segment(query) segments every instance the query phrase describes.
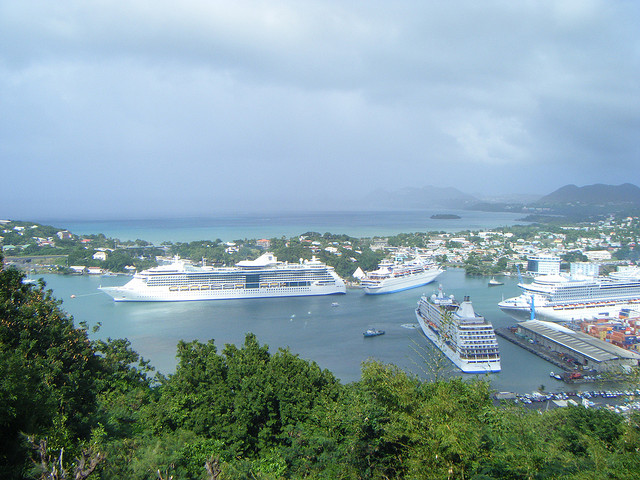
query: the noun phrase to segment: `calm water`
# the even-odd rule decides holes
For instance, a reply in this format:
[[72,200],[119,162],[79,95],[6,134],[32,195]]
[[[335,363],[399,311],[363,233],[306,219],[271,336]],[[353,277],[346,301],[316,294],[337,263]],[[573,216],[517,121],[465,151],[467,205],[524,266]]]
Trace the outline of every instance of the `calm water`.
[[[157,244],[164,241],[179,242],[220,239],[226,241],[241,239],[273,238],[283,236],[289,237],[312,231],[345,234],[358,238],[413,232],[476,230],[514,225],[522,214],[445,210],[429,210],[424,211],[344,212],[315,212],[265,215],[248,214],[194,218],[140,220],[122,220],[82,221],[63,219],[48,219],[40,222],[67,229],[76,234],[91,234],[102,233],[111,238],[116,238],[123,241],[141,239]],[[436,213],[450,213],[459,215],[460,219],[441,220],[429,218]]]
[[[226,343],[241,345],[247,332],[256,334],[261,344],[267,344],[272,352],[285,348],[330,370],[344,382],[359,380],[362,362],[371,359],[394,364],[423,378],[431,378],[435,375],[462,375],[415,327],[414,309],[422,293],[434,291],[441,282],[446,292],[460,298],[470,295],[476,309],[498,327],[510,326],[514,322],[496,307],[500,299],[519,294],[515,279],[506,278],[504,286],[488,288],[488,278],[467,278],[462,269],[450,269],[429,286],[388,295],[366,296],[359,289],[337,296],[170,303],[115,303],[107,295],[97,291],[99,285],[123,285],[129,277],[104,277],[47,275],[43,277],[58,299],[63,299],[63,308],[75,318],[76,322],[85,321],[91,326],[102,325],[95,337],[128,338],[137,351],[161,372],[169,374],[176,370],[176,345],[179,340],[215,340],[220,352]],[[368,237],[416,231],[453,231],[485,229],[515,224],[519,214],[449,211],[463,217],[458,220],[433,220],[430,216],[443,211],[379,212],[339,212],[273,215],[269,216],[243,215],[165,220],[107,221],[50,221],[46,222],[79,234],[103,233],[108,237],[129,240],[141,239],[158,243],[163,241],[186,242],[203,239],[268,238],[297,235],[309,231],[342,233],[357,237]],[[552,365],[499,337],[503,372],[488,375],[495,390],[530,392],[543,383],[549,391],[570,388],[549,377]],[[362,334],[368,327],[383,329],[386,335],[365,339]]]
[[[498,328],[515,323],[496,307],[502,296],[509,297],[518,294],[516,279],[504,278],[505,286],[488,288],[488,278],[468,278],[461,269],[450,269],[440,276],[436,282],[428,286],[387,295],[369,296],[358,290],[349,290],[347,294],[337,296],[169,303],[115,303],[107,295],[97,291],[99,285],[120,285],[126,283],[130,277],[104,277],[47,275],[43,277],[58,299],[63,299],[63,308],[74,316],[76,322],[86,321],[91,327],[101,321],[102,327],[96,337],[128,338],[137,351],[163,373],[174,372],[176,345],[179,340],[215,341],[220,351],[226,343],[241,345],[247,332],[255,332],[261,344],[267,344],[272,352],[285,348],[330,370],[345,383],[359,379],[362,362],[370,358],[397,365],[424,378],[431,376],[434,370],[446,375],[460,375],[456,369],[433,347],[419,329],[407,328],[407,324],[415,324],[414,308],[422,293],[434,291],[441,282],[446,294],[453,294],[460,299],[465,295],[470,295],[476,310],[487,317]],[[543,383],[548,390],[562,390],[570,387],[548,377],[554,366],[499,337],[503,372],[488,375],[495,390],[531,392]],[[365,339],[361,333],[369,327],[384,329],[386,335]],[[332,302],[339,302],[339,307],[331,307]]]

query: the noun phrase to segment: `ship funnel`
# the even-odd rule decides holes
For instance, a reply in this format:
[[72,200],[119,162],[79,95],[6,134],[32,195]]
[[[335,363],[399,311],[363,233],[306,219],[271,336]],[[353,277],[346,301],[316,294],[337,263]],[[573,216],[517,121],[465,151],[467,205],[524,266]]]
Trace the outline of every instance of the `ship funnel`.
[[475,312],[471,302],[469,296],[465,296],[464,299],[456,313],[459,317],[466,318],[475,318]]

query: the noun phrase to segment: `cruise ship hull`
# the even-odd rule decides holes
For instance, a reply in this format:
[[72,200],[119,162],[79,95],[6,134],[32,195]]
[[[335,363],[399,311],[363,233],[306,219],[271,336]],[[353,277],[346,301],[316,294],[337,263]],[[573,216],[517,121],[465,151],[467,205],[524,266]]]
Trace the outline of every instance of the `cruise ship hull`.
[[[622,309],[638,310],[640,307],[640,302],[612,301],[608,302],[555,305],[555,306],[534,303],[535,318],[539,320],[555,322],[568,322],[574,320],[585,320],[599,317],[618,316]],[[531,308],[528,302],[521,300],[519,296],[515,298],[503,301],[498,304],[499,308],[505,313],[518,321],[526,321],[531,319]]]
[[581,276],[571,276],[560,274],[539,275],[530,283],[519,283],[522,295],[501,301],[498,305],[502,311],[519,321],[528,320],[533,316],[541,320],[556,322],[587,320],[600,317],[618,316],[622,309],[639,310],[640,304],[640,279],[634,270],[627,269],[612,273],[609,277]]
[[431,269],[418,274],[401,277],[389,278],[373,284],[364,284],[362,287],[365,294],[371,295],[392,293],[415,288],[426,285],[432,282],[442,273],[442,269]]
[[447,358],[451,361],[461,370],[465,373],[496,373],[501,371],[501,364],[499,359],[495,360],[484,360],[480,362],[471,362],[461,358],[458,353],[451,348],[427,323],[423,317],[419,313],[416,309],[416,317],[421,328],[426,337],[440,350],[444,353]]
[[280,263],[272,253],[266,253],[255,260],[242,260],[232,267],[197,267],[175,258],[173,263],[160,265],[138,273],[125,285],[116,287],[105,287],[100,289],[118,302],[169,302],[282,297],[342,294],[347,293],[344,281],[332,269],[314,258],[310,260],[301,260],[299,264]]
[[245,288],[238,288],[197,290],[195,289],[172,291],[165,287],[149,288],[142,290],[124,287],[101,287],[101,290],[109,295],[117,302],[170,302],[238,299],[264,298],[345,294],[346,286],[325,286],[287,287]]

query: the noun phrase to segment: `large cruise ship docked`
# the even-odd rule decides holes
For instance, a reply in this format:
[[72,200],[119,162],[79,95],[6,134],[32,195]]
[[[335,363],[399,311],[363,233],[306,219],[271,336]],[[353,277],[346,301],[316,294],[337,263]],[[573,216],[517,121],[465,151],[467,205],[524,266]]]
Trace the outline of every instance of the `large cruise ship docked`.
[[346,293],[345,283],[332,268],[315,259],[294,263],[280,262],[272,253],[265,253],[257,259],[241,261],[232,267],[193,266],[177,258],[172,264],[155,267],[135,274],[132,280],[120,287],[100,287],[116,301],[187,301],[229,299],[342,294]]
[[500,309],[518,321],[529,320],[533,303],[535,309],[536,319],[559,322],[596,318],[604,316],[617,316],[621,309],[639,310],[640,306],[640,270],[623,268],[607,277],[573,277],[561,274],[541,275],[535,278],[532,283],[519,283],[518,285],[522,292],[520,296],[501,301],[498,305]]
[[443,271],[438,266],[419,257],[409,262],[389,261],[385,261],[380,263],[377,270],[369,272],[366,275],[361,281],[361,286],[366,294],[381,294],[392,293],[425,285],[434,281]]
[[461,370],[466,373],[476,373],[499,372],[501,368],[500,358],[497,340],[492,324],[483,317],[475,312],[469,297],[465,297],[461,303],[456,302],[453,296],[445,297],[440,286],[438,293],[431,296],[423,295],[418,303],[415,313],[422,330],[427,337]]

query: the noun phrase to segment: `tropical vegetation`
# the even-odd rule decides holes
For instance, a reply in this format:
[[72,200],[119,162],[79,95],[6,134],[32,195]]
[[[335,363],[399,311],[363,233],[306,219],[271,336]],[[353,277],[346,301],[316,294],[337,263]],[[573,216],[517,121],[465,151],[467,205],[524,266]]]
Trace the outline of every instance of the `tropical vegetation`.
[[67,315],[43,283],[34,286],[23,282],[24,275],[15,269],[0,267],[0,469],[5,479],[170,479],[451,479],[636,478],[640,467],[640,413],[624,417],[611,411],[571,407],[541,413],[513,404],[494,404],[488,382],[453,379],[421,380],[393,366],[371,361],[364,363],[360,381],[342,384],[331,373],[285,349],[272,352],[253,335],[248,333],[242,346],[218,346],[213,342],[179,342],[177,370],[168,376],[159,375],[131,347],[126,339],[91,340],[93,335]]

